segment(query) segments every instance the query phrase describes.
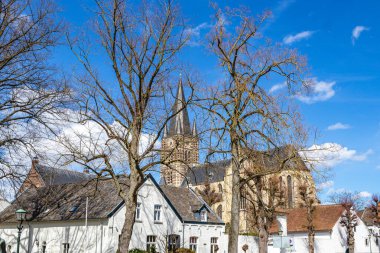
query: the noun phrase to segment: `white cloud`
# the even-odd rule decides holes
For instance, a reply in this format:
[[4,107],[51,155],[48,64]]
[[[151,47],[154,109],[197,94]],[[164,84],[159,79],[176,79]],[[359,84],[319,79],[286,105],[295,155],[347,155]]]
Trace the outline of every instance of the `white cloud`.
[[302,94],[300,93],[295,96],[298,99],[302,102],[309,104],[310,104],[321,101],[325,101],[331,98],[335,95],[335,90],[333,89],[336,83],[335,81],[330,82],[322,81],[318,81],[317,78],[313,78],[308,81],[309,83],[309,94]]
[[352,127],[348,124],[344,124],[339,122],[337,123],[336,123],[332,125],[328,126],[327,130],[343,130],[351,128]]
[[365,161],[369,155],[373,154],[373,150],[370,149],[363,153],[359,154],[356,150],[345,147],[337,143],[325,143],[320,145],[313,145],[306,150],[300,152],[300,153],[308,163],[317,166],[329,167],[333,167],[341,163],[348,161]]
[[314,33],[314,31],[303,31],[294,35],[288,35],[284,37],[283,42],[285,44],[292,44],[292,43],[300,41],[306,39],[310,38]]
[[363,192],[359,192],[358,195],[359,197],[364,198],[368,198],[372,196],[372,194],[370,192],[366,191],[361,191]]
[[184,34],[188,36],[189,36],[189,41],[187,42],[189,46],[196,47],[194,46],[199,46],[201,45],[201,41],[200,39],[202,30],[208,29],[212,27],[211,25],[206,22],[204,22],[193,28],[187,28],[184,30]]
[[286,87],[287,87],[287,83],[286,82],[282,82],[284,83],[281,83],[274,85],[270,88],[269,93],[273,93]]
[[354,44],[357,39],[359,39],[360,36],[363,31],[367,31],[371,29],[369,27],[361,26],[355,26],[353,30],[352,31],[352,43]]
[[322,190],[326,189],[331,188],[334,186],[334,181],[329,180],[329,181],[324,182],[319,184],[317,187],[318,190]]

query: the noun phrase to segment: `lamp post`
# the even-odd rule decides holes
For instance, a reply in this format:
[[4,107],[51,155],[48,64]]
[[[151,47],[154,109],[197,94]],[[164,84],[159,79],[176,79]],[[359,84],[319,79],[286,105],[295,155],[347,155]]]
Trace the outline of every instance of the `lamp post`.
[[17,246],[17,251],[15,252],[19,253],[20,242],[21,234],[23,228],[22,224],[25,219],[26,215],[26,211],[22,209],[20,209],[15,212],[17,221],[19,221],[19,225],[17,227],[18,231]]

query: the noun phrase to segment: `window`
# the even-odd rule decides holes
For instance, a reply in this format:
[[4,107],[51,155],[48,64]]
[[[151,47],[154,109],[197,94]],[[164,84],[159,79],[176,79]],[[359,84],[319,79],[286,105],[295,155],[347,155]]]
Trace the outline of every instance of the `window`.
[[206,222],[207,222],[207,211],[206,210],[202,210],[201,213],[201,221]]
[[168,248],[169,252],[175,252],[180,246],[180,236],[175,234],[171,234],[173,235],[169,235],[168,240]]
[[161,221],[161,205],[154,205],[154,221]]
[[247,193],[245,189],[242,189],[240,199],[240,208],[241,210],[245,210],[247,206]]
[[216,237],[212,237],[211,240],[211,244],[210,253],[218,253],[216,252],[220,249],[219,248],[217,244],[218,238]]
[[288,197],[288,208],[293,208],[293,190],[292,179],[290,175],[288,175],[287,178],[287,185],[288,189],[287,193]]
[[147,237],[147,241],[146,246],[147,252],[155,252],[156,250],[156,236],[152,235],[148,236]]
[[218,189],[221,194],[223,191],[222,185],[220,184],[218,184]]
[[365,246],[368,246],[369,245],[369,241],[367,237],[365,240]]
[[136,215],[135,220],[141,220],[141,204],[142,203],[138,202],[136,208]]
[[222,205],[219,205],[217,208],[217,214],[221,219],[222,217],[223,210]]
[[378,247],[379,243],[379,240],[377,236],[376,235],[375,241],[375,243]]
[[194,251],[196,253],[197,251],[197,239],[199,238],[195,237],[190,237],[190,250]]
[[69,253],[69,243],[63,243],[63,253]]

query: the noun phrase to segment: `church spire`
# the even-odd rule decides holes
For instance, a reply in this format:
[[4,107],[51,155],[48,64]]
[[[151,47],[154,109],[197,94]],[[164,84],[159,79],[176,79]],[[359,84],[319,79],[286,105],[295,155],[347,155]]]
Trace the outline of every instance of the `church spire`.
[[197,131],[196,122],[194,119],[192,129],[192,134],[195,138],[197,135]]
[[178,88],[174,104],[172,108],[172,115],[176,115],[171,119],[169,126],[169,129],[168,136],[177,135],[192,135],[188,113],[186,106],[186,104],[183,87],[181,77],[178,84]]
[[164,127],[163,139],[164,137],[165,139],[168,135],[168,132],[167,123]]

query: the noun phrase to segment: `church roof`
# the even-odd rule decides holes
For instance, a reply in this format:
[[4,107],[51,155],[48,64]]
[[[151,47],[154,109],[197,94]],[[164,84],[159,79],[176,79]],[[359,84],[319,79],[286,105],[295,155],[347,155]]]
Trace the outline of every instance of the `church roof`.
[[227,159],[225,160],[221,160],[216,162],[203,164],[194,166],[187,172],[187,175],[182,185],[184,188],[189,182],[189,184],[196,185],[201,185],[206,183],[210,183],[224,181],[224,178],[226,173],[226,169],[230,166],[231,162],[231,159]]
[[[256,151],[251,153],[250,156],[254,162],[247,172],[252,171],[263,171],[261,170],[278,172],[279,168],[283,170],[295,169],[300,170],[308,170],[308,169],[296,150],[290,146],[283,146],[266,152]],[[231,165],[231,159],[227,159],[214,162],[194,166],[188,170],[187,174],[181,186],[184,187],[189,184],[196,185],[201,185],[207,183],[212,183],[224,181],[224,176],[225,178],[227,168]]]
[[187,135],[191,136],[192,134],[192,130],[190,124],[187,108],[182,82],[182,80],[180,80],[178,86],[178,88],[176,96],[175,101],[172,108],[172,115],[176,115],[170,120],[167,136],[182,135]]

